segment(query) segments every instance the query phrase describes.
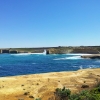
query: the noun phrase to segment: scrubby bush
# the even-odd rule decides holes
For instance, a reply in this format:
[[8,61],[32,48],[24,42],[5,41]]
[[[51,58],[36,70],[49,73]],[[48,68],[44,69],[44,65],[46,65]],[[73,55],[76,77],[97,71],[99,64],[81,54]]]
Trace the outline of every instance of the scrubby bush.
[[41,100],[41,98],[37,98],[34,100]]
[[68,100],[69,96],[70,96],[71,92],[70,90],[65,88],[64,86],[63,89],[59,88],[56,89],[55,94],[55,100]]
[[100,86],[95,88],[94,88],[90,91],[91,93],[100,94]]
[[[100,86],[95,88],[94,88],[90,90],[84,90],[80,92],[75,94],[71,94],[71,92],[68,88],[67,90],[64,86],[61,90],[61,88],[57,88],[54,93],[55,95],[55,100],[100,100]],[[36,98],[38,99],[34,99],[37,100],[41,100],[41,98]]]
[[100,92],[97,90],[99,90],[99,86],[98,88],[95,88],[90,91],[86,90],[81,91],[79,94],[75,94],[69,96],[71,97],[67,100],[100,100]]
[[63,89],[59,88],[58,87],[55,91],[55,100],[100,100],[100,86],[95,88],[94,88],[91,90],[84,90],[79,93],[75,94],[71,94],[71,91],[70,90],[65,88],[65,86]]

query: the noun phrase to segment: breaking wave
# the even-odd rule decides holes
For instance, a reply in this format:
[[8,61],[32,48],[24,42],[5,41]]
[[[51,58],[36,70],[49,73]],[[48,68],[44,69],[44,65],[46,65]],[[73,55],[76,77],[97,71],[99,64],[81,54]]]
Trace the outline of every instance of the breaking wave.
[[24,53],[12,54],[10,55],[19,56],[23,56],[30,55],[34,55],[34,54],[38,55],[43,54],[41,55],[45,54],[44,55],[46,54],[46,50],[45,49],[43,53]]
[[73,56],[71,57],[67,57],[67,59],[83,59],[79,56]]
[[73,56],[69,57],[61,58],[52,59],[55,60],[67,60],[68,59],[73,60],[77,59],[75,60],[79,59],[83,59],[79,56]]

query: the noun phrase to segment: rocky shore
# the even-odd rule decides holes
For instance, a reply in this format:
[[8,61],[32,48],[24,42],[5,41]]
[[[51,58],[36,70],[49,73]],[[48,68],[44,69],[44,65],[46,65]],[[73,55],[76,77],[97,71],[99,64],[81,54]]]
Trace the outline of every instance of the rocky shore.
[[93,54],[89,55],[81,56],[81,58],[92,59],[100,59],[100,54]]
[[[99,84],[97,83],[100,83],[100,68],[96,69],[84,69],[76,71],[70,72],[56,72],[40,74],[25,75],[21,76],[5,77],[1,77],[0,80],[0,100],[35,100],[37,98],[42,98],[42,100],[52,100],[49,98],[53,98],[51,99],[54,100],[54,92],[56,88],[63,88],[64,86],[72,91],[72,93],[75,92],[79,92],[81,90],[86,89],[90,89],[95,86]],[[89,86],[87,87],[81,87],[85,85]]]

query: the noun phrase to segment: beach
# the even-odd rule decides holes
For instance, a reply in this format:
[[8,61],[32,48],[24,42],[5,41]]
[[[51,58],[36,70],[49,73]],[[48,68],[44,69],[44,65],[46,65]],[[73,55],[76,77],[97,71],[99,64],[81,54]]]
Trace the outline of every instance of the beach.
[[[98,69],[84,69],[76,71],[72,71],[66,72],[67,71],[61,72],[54,72],[48,73],[36,74],[24,75],[20,76],[2,77],[0,79],[0,100],[35,100],[37,98],[41,98],[43,100],[48,100],[50,98],[54,99],[54,92],[56,88],[63,88],[64,86],[69,89],[70,89],[72,93],[78,92],[84,89],[90,89],[98,84],[100,80],[100,68],[96,68]],[[89,86],[88,88],[82,88],[82,84],[83,85],[85,84]]]

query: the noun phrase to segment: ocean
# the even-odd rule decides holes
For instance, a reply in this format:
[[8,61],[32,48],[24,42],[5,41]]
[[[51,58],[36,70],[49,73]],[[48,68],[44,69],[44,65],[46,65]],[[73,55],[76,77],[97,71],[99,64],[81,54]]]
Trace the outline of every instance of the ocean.
[[38,53],[34,54],[30,53],[21,53],[19,54],[0,54],[0,77],[11,76],[20,75],[35,74],[44,73],[53,72],[70,71],[75,71],[80,69],[93,68],[100,68],[100,60],[90,59],[83,59],[79,56],[84,55],[86,54],[53,54],[47,55],[44,53]]

